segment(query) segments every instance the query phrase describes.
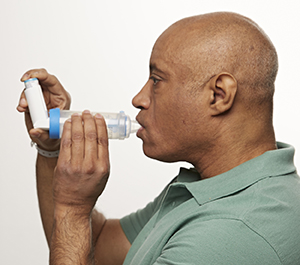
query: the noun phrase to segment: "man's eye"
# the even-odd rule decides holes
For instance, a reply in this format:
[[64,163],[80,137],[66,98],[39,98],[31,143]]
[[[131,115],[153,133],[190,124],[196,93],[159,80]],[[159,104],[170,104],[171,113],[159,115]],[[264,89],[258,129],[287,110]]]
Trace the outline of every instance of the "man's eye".
[[153,81],[153,85],[156,86],[159,81],[159,80],[152,76],[149,78]]

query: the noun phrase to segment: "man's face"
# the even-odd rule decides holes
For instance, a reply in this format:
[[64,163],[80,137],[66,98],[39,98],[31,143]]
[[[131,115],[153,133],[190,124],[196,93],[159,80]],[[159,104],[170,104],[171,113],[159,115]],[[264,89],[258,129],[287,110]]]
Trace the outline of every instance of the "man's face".
[[201,145],[200,137],[203,131],[205,120],[205,103],[205,97],[201,91],[194,92],[190,80],[193,80],[193,71],[184,64],[184,60],[178,56],[170,42],[164,38],[160,38],[155,45],[150,60],[150,75],[147,82],[139,93],[133,98],[133,105],[141,110],[137,116],[137,120],[143,127],[137,132],[137,136],[143,140],[143,149],[145,154],[152,158],[167,162],[182,161],[189,161],[189,156],[192,156]]

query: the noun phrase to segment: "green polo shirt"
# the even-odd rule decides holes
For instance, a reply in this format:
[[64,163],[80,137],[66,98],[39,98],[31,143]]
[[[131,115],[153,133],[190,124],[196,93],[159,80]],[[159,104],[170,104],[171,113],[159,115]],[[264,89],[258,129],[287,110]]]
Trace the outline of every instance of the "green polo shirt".
[[269,151],[260,156],[248,161],[233,169],[220,175],[207,179],[201,180],[199,174],[194,170],[181,169],[179,174],[163,191],[155,200],[142,209],[121,219],[121,225],[128,239],[132,244],[125,261],[124,265],[153,264],[179,264],[183,265],[192,264],[244,264],[262,264],[267,265],[288,264],[293,265],[300,264],[300,180],[293,162],[294,148],[285,144],[278,142],[278,150]]

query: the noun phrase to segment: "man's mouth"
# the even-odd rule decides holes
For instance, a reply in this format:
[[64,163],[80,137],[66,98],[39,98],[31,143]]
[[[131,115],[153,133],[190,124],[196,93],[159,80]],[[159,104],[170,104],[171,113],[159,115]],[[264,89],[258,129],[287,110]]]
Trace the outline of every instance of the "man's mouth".
[[141,126],[137,132],[137,137],[139,133],[145,129],[143,122],[141,121],[138,115],[136,116],[136,120]]
[[141,128],[144,128],[144,126],[142,122],[140,120],[138,115],[136,116],[136,120],[141,126]]

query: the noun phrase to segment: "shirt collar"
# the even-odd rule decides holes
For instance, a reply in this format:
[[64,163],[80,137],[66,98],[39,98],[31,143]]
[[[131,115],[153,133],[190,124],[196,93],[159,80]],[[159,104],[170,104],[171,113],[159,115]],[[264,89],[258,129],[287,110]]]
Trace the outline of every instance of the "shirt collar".
[[278,149],[266,152],[262,155],[248,161],[226,172],[211,178],[201,180],[201,177],[195,169],[189,169],[181,168],[177,180],[178,181],[172,185],[180,185],[184,184],[199,205],[224,197],[237,192],[250,186],[262,179],[291,173],[297,171],[293,163],[294,149],[292,146],[279,142],[277,143]]

